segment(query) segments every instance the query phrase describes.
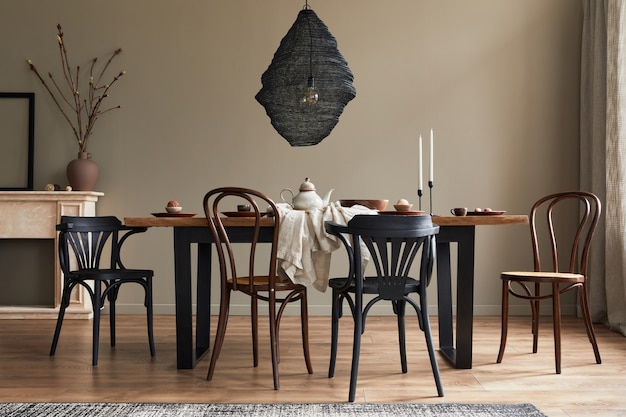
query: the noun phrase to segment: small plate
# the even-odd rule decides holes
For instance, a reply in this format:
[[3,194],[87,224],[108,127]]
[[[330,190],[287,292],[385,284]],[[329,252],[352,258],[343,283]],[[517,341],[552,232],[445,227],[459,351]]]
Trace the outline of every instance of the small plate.
[[196,215],[196,213],[172,213],[165,212],[161,213],[151,213],[153,216],[158,217],[192,217]]
[[501,215],[507,212],[505,211],[499,211],[494,210],[490,211],[480,211],[482,212],[468,211],[467,214],[469,216],[486,216]]
[[[234,212],[222,212],[225,216],[230,217],[255,217],[256,215],[254,211],[236,211]],[[266,215],[266,213],[260,213],[261,218],[262,217]]]
[[386,215],[422,215],[426,213],[423,211],[380,211],[379,214]]

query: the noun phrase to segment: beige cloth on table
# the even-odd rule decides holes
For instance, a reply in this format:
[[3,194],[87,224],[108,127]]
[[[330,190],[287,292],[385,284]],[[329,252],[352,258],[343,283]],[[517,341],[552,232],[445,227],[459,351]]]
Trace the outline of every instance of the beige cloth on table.
[[[340,224],[346,224],[356,214],[377,214],[377,211],[369,209],[363,206],[342,207],[338,202],[333,202],[324,208],[307,210],[293,210],[290,205],[283,203],[276,204],[281,220],[278,247],[277,251],[279,275],[285,279],[289,279],[296,283],[312,287],[322,292],[327,290],[330,271],[331,252],[341,247],[341,243],[337,237],[326,233],[323,222],[330,221]],[[365,249],[364,256],[370,254]]]

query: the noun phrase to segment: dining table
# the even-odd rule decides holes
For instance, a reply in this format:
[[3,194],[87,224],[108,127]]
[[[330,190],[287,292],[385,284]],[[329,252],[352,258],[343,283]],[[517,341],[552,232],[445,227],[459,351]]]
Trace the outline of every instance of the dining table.
[[[474,287],[475,237],[477,226],[528,225],[528,215],[501,215],[433,216],[433,222],[440,226],[437,242],[437,289],[438,313],[439,351],[456,369],[470,369],[472,365],[472,355]],[[124,217],[124,225],[132,227],[164,227],[173,228],[176,341],[177,369],[192,369],[210,350],[210,317],[212,248],[213,240],[206,217],[196,216],[192,217]],[[252,219],[247,217],[229,217],[224,219],[224,226],[228,228],[231,239],[235,243],[248,241],[252,235]],[[456,243],[457,259],[456,284],[456,314],[453,314],[453,301],[451,257],[451,243]],[[271,241],[271,232],[275,222],[271,217],[262,217],[261,241]],[[196,285],[196,312],[193,311],[192,245],[197,246]]]

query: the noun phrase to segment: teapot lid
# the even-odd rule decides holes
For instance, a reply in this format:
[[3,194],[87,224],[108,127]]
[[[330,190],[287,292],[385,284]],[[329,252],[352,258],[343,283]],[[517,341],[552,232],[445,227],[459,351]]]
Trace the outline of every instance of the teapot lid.
[[305,182],[300,185],[299,191],[314,191],[316,190],[315,186],[310,180],[307,176],[305,179]]

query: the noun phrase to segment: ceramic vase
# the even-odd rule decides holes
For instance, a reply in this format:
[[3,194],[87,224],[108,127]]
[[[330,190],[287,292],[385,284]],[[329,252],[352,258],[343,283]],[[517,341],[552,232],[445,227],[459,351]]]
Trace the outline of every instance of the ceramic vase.
[[95,188],[99,173],[99,169],[97,163],[91,158],[91,154],[84,152],[79,152],[77,158],[73,160],[67,165],[67,169],[66,171],[69,184],[74,191],[93,191]]

